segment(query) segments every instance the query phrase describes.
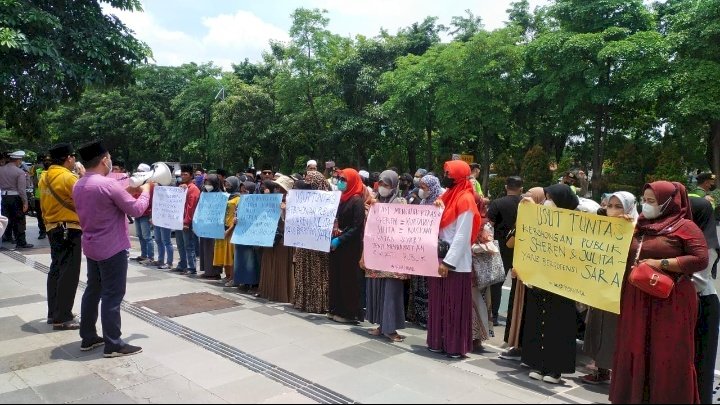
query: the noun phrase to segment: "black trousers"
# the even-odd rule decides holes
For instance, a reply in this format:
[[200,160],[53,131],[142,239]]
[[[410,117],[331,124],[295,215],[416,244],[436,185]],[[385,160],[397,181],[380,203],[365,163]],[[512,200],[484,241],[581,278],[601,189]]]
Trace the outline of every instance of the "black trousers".
[[81,230],[69,229],[66,240],[63,228],[54,228],[48,234],[51,250],[51,263],[47,281],[48,309],[48,318],[52,319],[54,323],[63,323],[73,319],[72,310],[74,303],[80,275],[82,255],[81,250]]
[[4,195],[2,198],[1,211],[8,219],[8,226],[5,232],[7,239],[14,237],[18,246],[22,246],[27,244],[26,237],[26,225],[25,214],[23,211],[23,203],[20,196],[14,196]]
[[[492,313],[494,320],[498,319],[501,301],[503,282],[498,283],[491,286],[491,295]],[[499,241],[500,254],[502,258],[506,276],[513,265],[513,256],[514,250],[506,247],[503,241]],[[508,316],[511,316],[511,306],[508,312]],[[512,305],[512,298],[509,305]]]
[[42,210],[41,203],[39,199],[36,199],[35,202],[36,208],[35,206],[35,211],[38,224],[39,232],[40,235],[46,234],[46,226],[43,219],[43,215]]
[[718,336],[720,324],[720,302],[717,295],[699,296],[698,315],[698,319],[695,334],[695,364],[697,375],[698,390],[700,397],[700,403],[705,404],[711,404],[713,395],[714,372],[718,346]]

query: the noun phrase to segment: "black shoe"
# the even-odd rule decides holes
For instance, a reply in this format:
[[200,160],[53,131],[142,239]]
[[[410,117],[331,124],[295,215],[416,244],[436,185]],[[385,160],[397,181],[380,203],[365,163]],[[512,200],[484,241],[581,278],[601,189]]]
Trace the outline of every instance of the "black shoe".
[[38,240],[42,240],[46,238],[46,234],[45,233],[41,233],[38,237]]
[[27,244],[20,245],[16,245],[15,249],[30,249],[34,247],[34,245],[25,243]]
[[83,340],[81,344],[81,351],[89,351],[93,349],[104,345],[104,339],[101,337],[97,336],[95,337],[87,340]]
[[76,330],[80,329],[80,324],[77,320],[73,319],[62,323],[53,323],[53,330]]
[[117,350],[113,351],[104,351],[104,358],[109,358],[127,356],[137,354],[142,352],[142,348],[138,346],[134,346],[129,344],[127,344]]
[[520,361],[522,357],[522,353],[521,349],[517,348],[511,348],[499,354],[499,358],[507,360]]

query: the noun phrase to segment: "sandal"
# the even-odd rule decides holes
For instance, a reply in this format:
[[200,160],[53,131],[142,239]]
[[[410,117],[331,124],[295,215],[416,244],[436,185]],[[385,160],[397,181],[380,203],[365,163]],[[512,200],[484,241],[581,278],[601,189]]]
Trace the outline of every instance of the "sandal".
[[370,329],[368,330],[368,334],[372,336],[380,336],[381,334],[380,328],[373,328],[375,329]]
[[395,343],[403,342],[405,340],[405,336],[401,335],[397,333],[393,333],[395,334],[385,334],[385,336]]

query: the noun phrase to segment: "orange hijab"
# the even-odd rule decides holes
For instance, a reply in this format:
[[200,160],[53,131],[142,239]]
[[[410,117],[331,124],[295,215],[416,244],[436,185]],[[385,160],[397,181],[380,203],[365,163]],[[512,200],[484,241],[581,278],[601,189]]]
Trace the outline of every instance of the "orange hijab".
[[365,187],[359,174],[356,170],[349,168],[340,171],[340,177],[345,179],[347,183],[347,187],[345,191],[341,194],[341,202],[344,203],[348,201],[353,197],[357,195],[364,197]]
[[441,218],[440,230],[452,224],[462,214],[469,211],[473,214],[473,226],[470,241],[471,244],[476,241],[481,229],[481,216],[476,205],[474,188],[473,188],[469,179],[471,172],[470,166],[465,162],[461,160],[447,161],[444,166],[445,175],[455,180],[454,186],[448,189],[440,198],[445,204],[445,208]]

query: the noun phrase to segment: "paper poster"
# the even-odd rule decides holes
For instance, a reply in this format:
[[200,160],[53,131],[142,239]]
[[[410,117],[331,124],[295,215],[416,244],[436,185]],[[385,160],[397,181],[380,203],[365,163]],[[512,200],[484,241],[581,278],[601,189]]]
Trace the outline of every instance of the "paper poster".
[[333,227],[340,200],[341,192],[337,192],[313,190],[290,190],[287,197],[284,237],[284,245],[318,251],[329,252]]
[[224,239],[225,231],[225,224],[224,224],[228,198],[229,194],[220,192],[201,192],[200,199],[193,218],[193,231],[198,237],[214,239]]
[[173,230],[183,230],[183,225],[184,210],[186,199],[187,189],[178,187],[154,186],[154,190],[152,208],[152,219],[153,225]]
[[237,212],[237,217],[238,221],[231,239],[232,244],[252,246],[272,247],[274,243],[281,211],[280,207],[282,200],[282,194],[249,194],[241,196]]

